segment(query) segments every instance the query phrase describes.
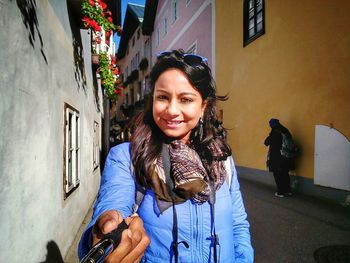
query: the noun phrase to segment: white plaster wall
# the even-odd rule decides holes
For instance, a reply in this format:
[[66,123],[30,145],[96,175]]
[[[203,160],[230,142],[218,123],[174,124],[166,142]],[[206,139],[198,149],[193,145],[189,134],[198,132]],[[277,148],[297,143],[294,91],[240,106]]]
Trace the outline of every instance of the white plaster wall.
[[315,167],[314,184],[350,191],[350,142],[345,136],[335,129],[322,125],[316,125],[315,130]]
[[[82,29],[82,42],[84,43],[86,84],[83,89],[82,76],[76,75],[77,71],[74,65],[72,37],[68,15],[66,1],[53,1],[54,7],[47,1],[36,1],[37,27],[34,27],[34,47],[28,42],[29,31],[25,26],[18,4],[19,2],[26,3],[31,1],[1,1],[0,8],[0,88],[0,224],[1,239],[0,244],[0,262],[40,262],[45,261],[47,250],[46,246],[49,241],[55,241],[63,258],[67,252],[82,221],[97,193],[100,175],[99,169],[93,171],[93,124],[94,120],[101,125],[101,113],[96,104],[93,90],[89,43],[90,39],[86,31]],[[80,111],[81,131],[81,182],[79,188],[64,201],[63,196],[63,133],[64,101]],[[42,39],[42,45],[39,36],[39,32]]]

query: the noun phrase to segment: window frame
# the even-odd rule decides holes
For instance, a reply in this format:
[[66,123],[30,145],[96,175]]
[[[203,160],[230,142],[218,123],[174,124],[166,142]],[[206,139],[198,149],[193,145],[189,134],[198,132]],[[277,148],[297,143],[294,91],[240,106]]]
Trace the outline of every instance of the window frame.
[[[80,121],[80,116],[79,111],[70,105],[66,103],[64,105],[64,154],[63,185],[64,199],[66,199],[73,191],[79,187],[80,183],[80,173],[81,169],[80,164],[81,157],[80,155],[81,149],[80,136],[81,138]],[[70,157],[69,152],[72,152]]]
[[96,121],[94,121],[93,128],[94,133],[93,142],[93,170],[95,170],[99,167],[100,163],[100,127],[98,122]]
[[164,30],[163,37],[165,37],[168,33],[168,18],[166,17],[165,16],[163,20],[164,26]]
[[171,8],[172,20],[172,24],[174,24],[178,19],[178,1],[176,0],[172,0],[171,3]]
[[[243,7],[243,46],[245,47],[256,39],[265,34],[265,1],[263,0],[244,0]],[[250,22],[249,16],[250,10],[253,10],[254,14],[253,13],[254,27],[254,34],[251,36],[249,36],[249,20]],[[260,31],[257,31],[257,27],[258,23],[257,22],[258,18],[258,14],[262,13],[262,27]],[[261,1],[262,5],[262,7],[260,11],[258,13],[257,9],[257,5],[258,1]],[[253,9],[249,8],[249,5],[250,1],[253,1],[254,5]]]
[[160,44],[160,32],[159,28],[157,28],[156,35],[156,46],[157,48]]

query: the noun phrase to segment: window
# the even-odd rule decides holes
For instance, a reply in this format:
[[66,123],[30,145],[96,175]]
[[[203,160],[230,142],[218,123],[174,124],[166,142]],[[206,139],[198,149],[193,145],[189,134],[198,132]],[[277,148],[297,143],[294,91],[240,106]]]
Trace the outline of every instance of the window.
[[132,47],[134,47],[135,43],[135,37],[133,37],[132,40]]
[[131,72],[136,69],[136,57],[133,57],[131,61]]
[[164,35],[163,36],[167,35],[168,31],[168,24],[166,16],[164,19]]
[[137,41],[140,37],[140,29],[138,29],[137,34]]
[[135,102],[134,86],[134,85],[132,82],[130,85],[130,103],[132,106]]
[[265,29],[264,0],[245,0],[244,3],[244,46],[248,45],[248,44],[265,33]]
[[136,60],[137,68],[140,63],[140,52],[139,50],[136,54]]
[[171,7],[172,13],[172,20],[173,24],[177,19],[178,17],[178,13],[177,13],[178,11],[177,0],[172,0],[172,9]]
[[125,98],[125,105],[127,105],[128,107],[129,103],[129,95],[130,94],[126,93]]
[[79,112],[75,109],[69,105],[65,103],[64,108],[64,132],[64,161],[63,182],[65,198],[79,186],[80,176],[80,123]]
[[145,58],[149,58],[150,54],[150,40],[149,38],[145,41],[144,46],[144,56]]
[[186,0],[186,7],[190,4],[191,0]]
[[159,29],[157,29],[156,42],[156,46],[159,46],[160,42],[160,34]]
[[144,95],[149,94],[151,91],[151,87],[149,77],[150,76],[146,76],[144,80],[143,87],[144,91],[143,92]]
[[99,158],[100,154],[99,137],[100,132],[99,123],[98,124],[95,120],[94,122],[94,126],[93,127],[94,131],[93,144],[93,165],[94,171],[99,165]]
[[142,89],[142,84],[140,80],[138,83],[138,88],[137,101],[138,101],[143,98]]

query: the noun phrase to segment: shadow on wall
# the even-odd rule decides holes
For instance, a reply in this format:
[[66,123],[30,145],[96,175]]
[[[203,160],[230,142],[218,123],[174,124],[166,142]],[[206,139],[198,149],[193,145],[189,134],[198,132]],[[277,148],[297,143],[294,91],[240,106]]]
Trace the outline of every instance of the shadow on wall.
[[44,46],[42,38],[39,29],[39,25],[36,12],[36,1],[34,0],[16,0],[18,8],[21,11],[22,17],[23,22],[29,34],[28,35],[29,41],[32,47],[35,48],[36,35],[39,35],[38,36],[40,43],[40,50],[46,64],[48,64],[48,62],[46,56],[44,52]]
[[59,248],[55,241],[52,241],[52,240],[48,242],[46,248],[47,246],[47,253],[45,261],[39,263],[64,263],[64,261]]
[[77,25],[76,10],[74,9],[80,9],[80,5],[76,6],[73,4],[77,2],[78,1],[72,2],[74,1],[67,0],[67,8],[72,35],[73,54],[74,60],[75,72],[74,72],[76,83],[77,81],[78,89],[82,88],[86,93],[87,84],[86,86],[86,79],[83,54],[83,49],[79,26]]

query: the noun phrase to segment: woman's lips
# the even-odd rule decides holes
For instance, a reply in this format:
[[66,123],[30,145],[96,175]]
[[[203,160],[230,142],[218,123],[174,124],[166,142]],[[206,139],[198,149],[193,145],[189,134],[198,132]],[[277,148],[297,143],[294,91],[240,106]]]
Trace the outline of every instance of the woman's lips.
[[165,123],[167,127],[172,128],[177,128],[182,122],[183,121],[168,120],[164,120]]

